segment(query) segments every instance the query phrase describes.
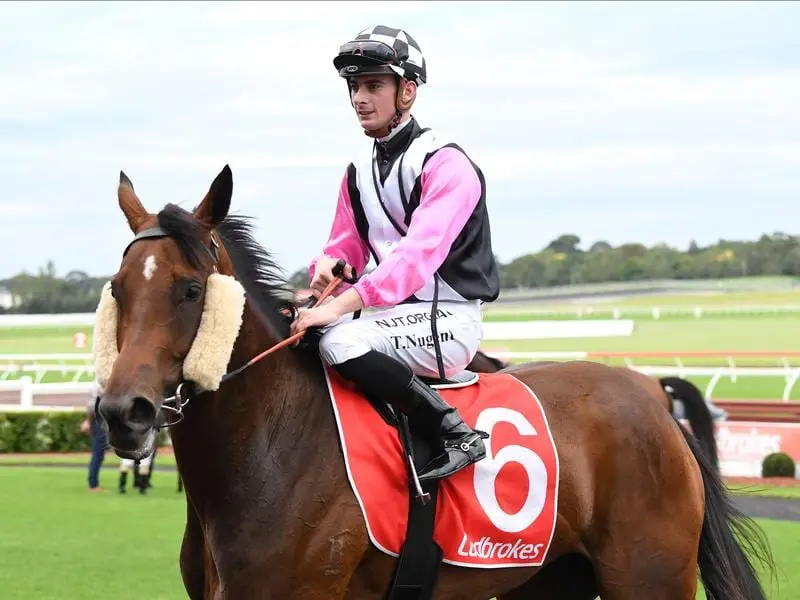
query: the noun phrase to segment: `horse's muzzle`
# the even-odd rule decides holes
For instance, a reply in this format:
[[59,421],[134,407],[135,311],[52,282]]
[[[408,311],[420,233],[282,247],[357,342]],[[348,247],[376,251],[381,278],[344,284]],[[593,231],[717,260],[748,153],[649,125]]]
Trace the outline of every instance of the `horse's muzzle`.
[[124,453],[129,458],[140,458],[139,454],[153,449],[149,448],[157,434],[156,423],[157,409],[154,403],[143,396],[103,394],[97,403],[96,412],[101,423],[108,432],[109,443],[121,457]]

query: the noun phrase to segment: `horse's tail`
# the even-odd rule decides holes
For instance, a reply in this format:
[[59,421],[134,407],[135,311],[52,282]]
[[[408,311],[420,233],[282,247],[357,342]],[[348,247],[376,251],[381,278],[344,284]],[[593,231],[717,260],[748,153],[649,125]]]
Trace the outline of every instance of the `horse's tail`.
[[701,444],[711,462],[712,467],[719,472],[717,444],[715,436],[713,418],[706,402],[701,392],[694,384],[687,380],[679,377],[665,377],[658,380],[661,386],[671,398],[681,400],[685,408],[685,412],[693,434]]
[[774,575],[775,567],[767,539],[756,523],[737,509],[726,490],[719,474],[691,434],[678,424],[691,451],[699,466],[702,475],[705,499],[704,518],[699,545],[698,565],[707,600],[766,600],[766,596],[749,557],[755,557]]

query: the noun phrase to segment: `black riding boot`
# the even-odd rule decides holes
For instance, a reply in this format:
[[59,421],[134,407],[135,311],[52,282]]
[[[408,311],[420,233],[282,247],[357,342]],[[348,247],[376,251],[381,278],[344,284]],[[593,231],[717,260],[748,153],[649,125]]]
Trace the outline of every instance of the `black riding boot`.
[[421,482],[445,478],[484,458],[486,454],[485,446],[482,440],[490,437],[484,432],[473,430],[464,422],[456,409],[448,405],[435,390],[413,375],[407,389],[408,395],[407,404],[395,403],[405,413],[416,418],[425,425],[429,432],[429,438],[437,440],[434,450],[439,450],[439,454],[434,456],[417,474]]
[[126,494],[126,486],[128,471],[120,471],[119,477],[118,490],[120,494]]
[[436,391],[416,377],[407,365],[389,356],[376,351],[371,351],[364,355],[334,366],[340,374],[360,387],[364,393],[374,399],[387,401],[423,428],[425,436],[435,454],[433,459],[418,473],[420,481],[445,478],[478,461],[485,457],[486,451],[482,440],[488,438],[488,434],[473,430],[463,422],[456,409],[448,405]]

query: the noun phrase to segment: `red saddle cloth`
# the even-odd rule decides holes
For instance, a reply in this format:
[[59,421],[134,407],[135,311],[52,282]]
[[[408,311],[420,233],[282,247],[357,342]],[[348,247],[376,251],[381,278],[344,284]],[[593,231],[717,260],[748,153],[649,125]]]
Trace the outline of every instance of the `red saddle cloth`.
[[[461,388],[438,390],[446,402],[457,408],[467,424],[490,434],[486,441],[487,457],[440,482],[433,539],[443,550],[443,561],[455,565],[478,568],[541,565],[547,555],[555,529],[559,474],[558,455],[544,411],[538,398],[530,388],[511,375],[502,373],[481,373],[478,382]],[[350,483],[362,509],[371,541],[379,550],[397,557],[404,543],[408,516],[409,492],[403,448],[397,431],[386,423],[367,400],[333,370],[326,366],[326,375]]]

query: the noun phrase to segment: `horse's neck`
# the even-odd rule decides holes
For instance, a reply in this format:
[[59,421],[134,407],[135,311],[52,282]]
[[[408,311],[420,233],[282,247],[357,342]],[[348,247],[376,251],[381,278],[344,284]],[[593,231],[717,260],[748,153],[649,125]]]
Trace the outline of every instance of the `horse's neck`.
[[[195,504],[243,503],[256,498],[262,507],[281,502],[287,496],[279,494],[294,486],[292,482],[317,466],[325,447],[319,443],[319,438],[336,430],[324,396],[326,389],[320,372],[305,367],[292,349],[285,348],[260,360],[223,384],[217,393],[202,395],[186,408],[186,418],[173,432],[173,444],[186,489]],[[263,322],[246,307],[243,323],[230,362],[231,368],[237,368],[279,341]]]

